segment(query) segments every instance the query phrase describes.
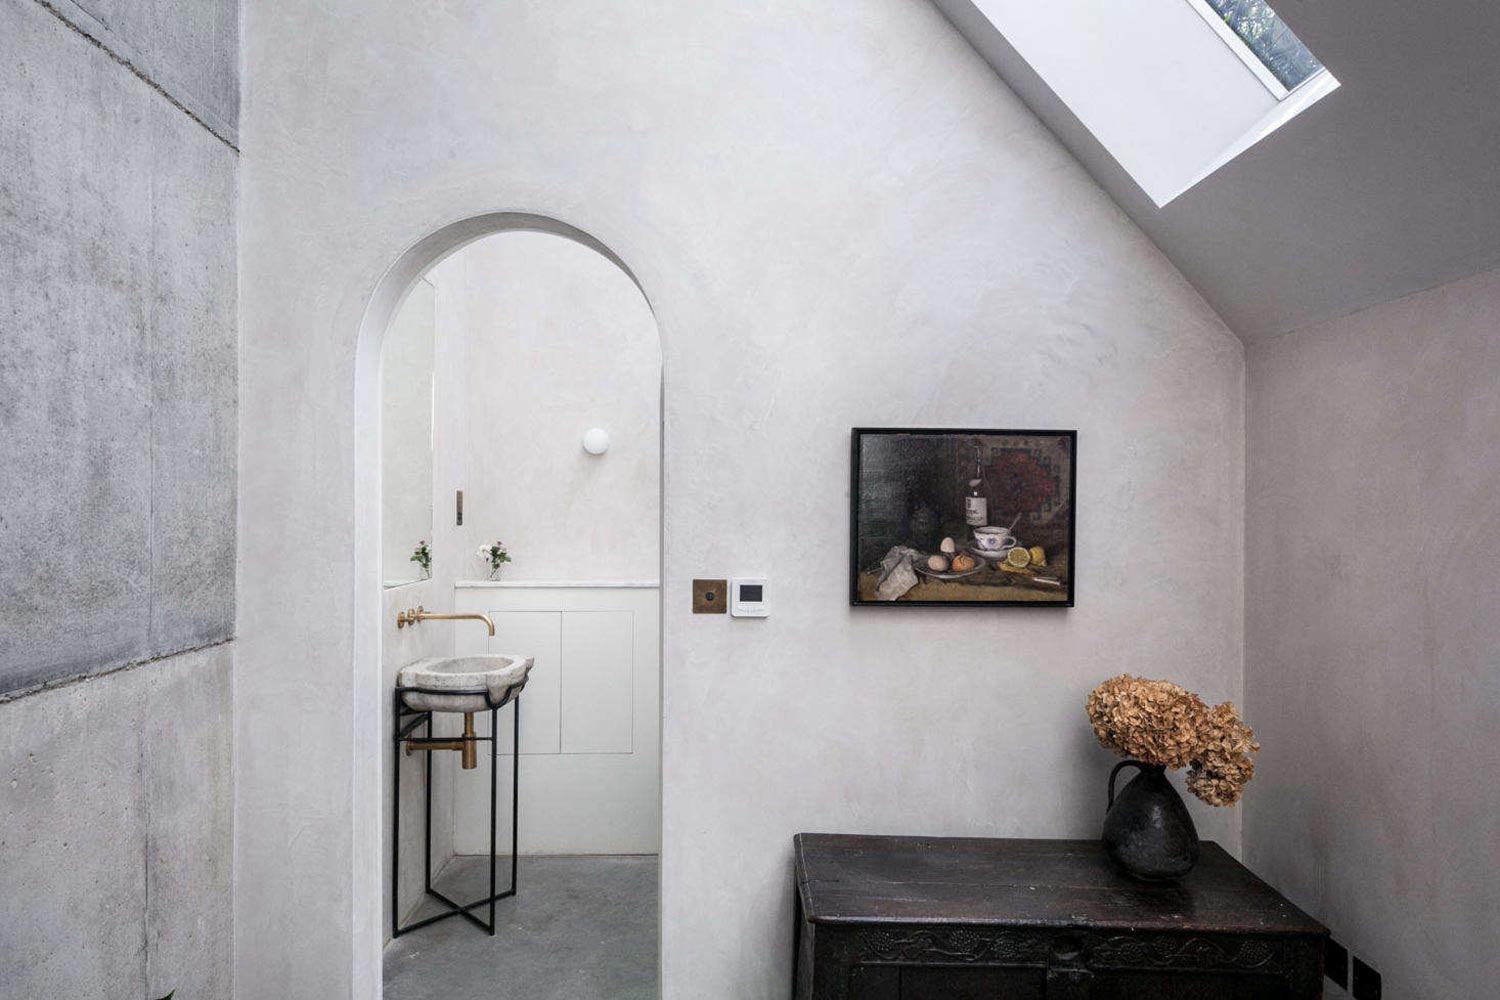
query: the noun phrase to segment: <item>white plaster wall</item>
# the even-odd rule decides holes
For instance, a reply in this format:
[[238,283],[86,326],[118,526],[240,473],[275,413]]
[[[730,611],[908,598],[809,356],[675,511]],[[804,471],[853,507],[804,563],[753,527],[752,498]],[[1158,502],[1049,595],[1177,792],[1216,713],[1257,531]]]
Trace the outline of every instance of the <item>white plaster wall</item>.
[[[452,587],[430,580],[384,589],[381,596],[382,663],[380,672],[381,710],[381,788],[382,940],[389,940],[392,930],[391,903],[394,786],[392,768],[399,764],[402,768],[402,785],[400,847],[401,869],[401,918],[406,922],[423,900],[425,760],[421,754],[398,757],[394,746],[395,712],[393,693],[400,668],[419,659],[453,654],[455,637],[444,621],[422,623],[418,627],[398,628],[394,622],[401,611],[420,605],[433,612],[453,609]],[[433,764],[433,872],[440,871],[453,855],[452,798],[452,769],[447,766],[447,754],[438,755]],[[375,586],[375,581],[363,581],[365,586]]]
[[[1096,836],[1109,757],[1089,737],[1081,706],[1091,685],[1120,670],[1175,677],[1214,700],[1239,697],[1242,652],[1243,358],[1240,346],[1196,294],[925,1],[610,4],[453,1],[413,19],[393,6],[258,0],[246,9],[242,256],[241,668],[237,672],[237,988],[242,997],[374,995],[378,908],[358,866],[378,813],[356,755],[354,619],[354,494],[356,332],[381,275],[411,244],[445,224],[496,209],[542,212],[594,234],[633,268],[657,315],[664,353],[663,994],[668,997],[783,997],[791,947],[790,838],[798,830]],[[855,424],[1075,427],[1080,431],[1078,608],[974,612],[850,609],[846,602],[848,429]],[[689,615],[691,577],[765,572],[775,584],[776,615],[761,622]],[[1238,850],[1238,814],[1193,806],[1205,833]]]
[[424,540],[436,545],[433,532],[434,486],[435,294],[431,282],[420,280],[406,297],[382,345],[382,478],[383,580],[388,586],[422,579],[421,568],[410,559],[417,544]]
[[[655,320],[639,289],[614,263],[593,250],[554,234],[515,232],[472,243],[433,268],[440,339],[437,390],[443,417],[434,440],[438,470],[436,536],[440,561],[455,577],[485,578],[490,566],[476,554],[481,544],[503,540],[514,562],[502,567],[503,580],[655,579],[659,572],[661,351]],[[582,432],[596,425],[612,432],[611,449],[603,456],[589,456],[581,447]],[[453,511],[455,489],[465,490],[465,524],[456,527]]]
[[1490,271],[1292,335],[1259,343],[1250,350],[1246,708],[1264,746],[1246,800],[1245,843],[1255,870],[1330,927],[1335,937],[1382,973],[1387,996],[1455,1000],[1493,995],[1500,978],[1500,873],[1500,787],[1489,742],[1500,728],[1500,616],[1495,607],[1500,588],[1500,361],[1500,271]]

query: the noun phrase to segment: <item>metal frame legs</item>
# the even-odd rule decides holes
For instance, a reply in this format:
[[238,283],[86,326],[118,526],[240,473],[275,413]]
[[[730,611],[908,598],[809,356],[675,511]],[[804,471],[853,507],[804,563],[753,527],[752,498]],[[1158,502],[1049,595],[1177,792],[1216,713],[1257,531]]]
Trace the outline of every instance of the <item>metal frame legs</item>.
[[[394,742],[395,746],[392,857],[392,938],[457,915],[461,916],[493,936],[496,932],[495,905],[497,901],[515,895],[517,888],[519,738],[519,693],[490,706],[491,723],[490,735],[473,737],[477,742],[490,742],[490,794],[489,891],[488,896],[467,904],[460,904],[434,888],[432,882],[432,750],[427,751],[425,801],[424,868],[424,892],[449,906],[447,910],[405,925],[401,925],[400,890],[400,870],[401,760],[403,745],[409,741],[419,744],[422,738],[411,736],[418,727],[426,726],[426,739],[432,739],[432,711],[414,712],[404,708],[403,694],[417,689],[398,689],[395,694],[396,728]],[[498,711],[508,700],[514,707],[510,888],[496,893],[497,857],[497,833]],[[470,911],[488,905],[488,922],[482,920]],[[450,695],[449,690],[422,693]]]

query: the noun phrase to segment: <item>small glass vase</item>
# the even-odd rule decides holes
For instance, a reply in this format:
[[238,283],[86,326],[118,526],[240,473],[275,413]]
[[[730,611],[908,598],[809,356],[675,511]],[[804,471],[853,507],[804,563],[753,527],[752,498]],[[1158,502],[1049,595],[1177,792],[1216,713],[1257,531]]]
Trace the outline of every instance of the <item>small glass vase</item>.
[[[1188,874],[1197,862],[1200,854],[1200,843],[1193,821],[1181,797],[1167,779],[1163,767],[1134,760],[1120,762],[1111,772],[1108,787],[1108,803],[1102,838],[1107,853],[1132,877],[1150,881],[1178,879]],[[1115,779],[1121,769],[1128,766],[1139,769],[1139,773],[1115,796]]]
[[501,570],[501,565],[492,565],[488,574],[488,580],[492,581],[496,581],[499,579]]

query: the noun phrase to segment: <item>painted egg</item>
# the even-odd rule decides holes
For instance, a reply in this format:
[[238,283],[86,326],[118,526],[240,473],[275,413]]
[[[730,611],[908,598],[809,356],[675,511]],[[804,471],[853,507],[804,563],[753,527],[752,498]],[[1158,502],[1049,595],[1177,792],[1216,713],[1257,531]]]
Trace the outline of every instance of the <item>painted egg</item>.
[[940,544],[940,551],[944,554],[950,555],[957,551],[955,540],[951,537],[945,537]]
[[934,554],[928,558],[927,564],[930,569],[936,572],[946,572],[949,568],[949,561],[945,556],[938,554]]

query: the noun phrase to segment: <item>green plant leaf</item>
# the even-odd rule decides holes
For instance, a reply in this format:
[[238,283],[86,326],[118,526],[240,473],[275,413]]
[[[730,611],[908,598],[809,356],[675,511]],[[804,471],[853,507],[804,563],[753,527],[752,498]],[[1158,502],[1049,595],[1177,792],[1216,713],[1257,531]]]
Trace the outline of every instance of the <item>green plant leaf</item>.
[[172,1000],[175,995],[175,989],[170,992],[165,996],[158,999],[160,1000]]

